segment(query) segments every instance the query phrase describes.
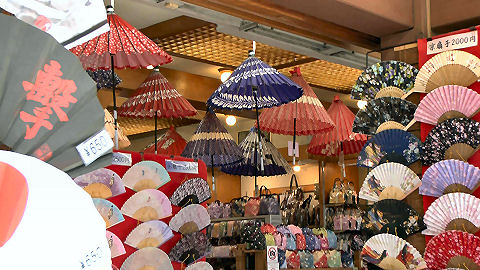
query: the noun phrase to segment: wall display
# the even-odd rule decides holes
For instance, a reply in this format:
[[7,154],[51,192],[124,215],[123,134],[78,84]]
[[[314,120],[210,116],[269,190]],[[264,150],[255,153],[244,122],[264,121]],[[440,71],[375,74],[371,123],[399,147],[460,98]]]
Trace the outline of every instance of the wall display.
[[187,270],[213,270],[213,268],[209,263],[205,262],[198,262],[191,265],[184,269]]
[[419,187],[422,183],[419,177],[408,167],[402,164],[393,162],[385,163],[379,165],[369,172],[363,183],[359,193],[359,198],[374,202],[385,199],[391,199],[402,200]]
[[121,240],[113,233],[107,230],[106,233],[106,237],[110,248],[111,254],[111,258],[113,258],[117,257],[126,253],[125,248]]
[[422,183],[419,189],[420,194],[435,197],[439,197],[447,193],[460,192],[472,194],[480,184],[480,169],[472,165],[462,161],[450,159],[438,162],[429,167],[425,172],[422,179]]
[[460,267],[463,269],[480,269],[480,251],[478,248],[480,245],[480,238],[472,234],[465,232],[452,230],[439,234],[431,239],[427,244],[424,257],[428,267],[435,270],[440,269]]
[[456,159],[466,161],[477,151],[480,144],[480,123],[474,120],[466,118],[456,118],[447,120],[437,125],[428,133],[423,146],[423,151],[424,155],[422,157],[424,165],[431,165],[444,159]]
[[418,70],[414,67],[406,63],[398,61],[382,61],[371,66],[365,69],[361,75],[358,78],[355,84],[352,88],[351,95],[351,99],[362,100],[369,100],[388,96],[401,98],[406,93],[413,88],[415,80]]
[[125,192],[125,188],[121,179],[118,174],[108,169],[101,168],[86,174],[74,178],[74,182],[85,190],[92,198],[96,198],[107,199],[111,197],[116,196]]
[[199,231],[210,225],[210,217],[205,207],[201,205],[197,204],[191,204],[181,209],[170,221],[169,225],[172,230],[182,233],[184,235],[195,232]]
[[146,247],[138,250],[129,256],[121,266],[120,270],[129,270],[148,269],[152,269],[173,270],[174,269],[167,254],[163,251],[159,249],[150,247]]
[[394,235],[385,233],[374,236],[367,240],[361,254],[363,259],[370,263],[378,266],[383,269],[426,269],[427,265],[419,252],[408,242]]
[[424,221],[428,228],[423,233],[427,235],[436,235],[447,230],[452,230],[461,229],[470,233],[477,233],[480,229],[480,199],[465,193],[449,193],[438,198],[429,206],[424,215]]
[[93,197],[93,202],[97,210],[100,214],[104,220],[106,224],[106,228],[109,228],[115,225],[124,221],[124,217],[123,217],[122,213],[118,207],[109,201],[104,199],[94,198]]
[[205,257],[211,250],[211,245],[208,239],[204,233],[200,232],[194,232],[189,234],[183,235],[182,237],[171,250],[169,254],[170,259],[173,261],[185,263],[187,266]]
[[195,204],[202,203],[211,198],[211,194],[210,189],[208,183],[204,179],[200,178],[191,178],[181,183],[181,185],[175,190],[173,194],[170,198],[171,203],[176,206],[184,207],[190,204]]
[[363,218],[362,227],[369,235],[373,235],[381,233],[388,233],[393,234],[404,239],[408,236],[421,231],[426,228],[426,227],[419,214],[411,207],[407,204],[401,201],[392,199],[386,199],[377,202],[367,210]]
[[447,85],[435,89],[424,97],[420,102],[415,113],[414,118],[416,121],[423,122],[428,124],[435,125],[448,119],[465,117],[470,118],[478,112],[480,108],[480,94],[466,87],[455,85]]
[[419,139],[410,133],[402,130],[394,129],[392,130],[387,130],[379,133],[372,137],[364,146],[358,157],[357,166],[373,168],[380,164],[387,162],[396,162],[407,166],[420,159],[422,143]]
[[135,191],[141,191],[145,189],[157,189],[167,183],[171,180],[169,175],[165,168],[160,164],[156,162],[152,161],[142,161],[130,167],[123,177],[122,180],[125,186],[130,188]]
[[172,207],[168,198],[164,193],[158,190],[154,189],[145,189],[141,191],[136,193],[129,198],[124,204],[121,209],[122,213],[137,220],[144,222],[152,220],[156,220],[161,219],[168,217],[172,215]]
[[404,129],[410,122],[414,118],[414,114],[417,107],[414,103],[399,98],[391,97],[381,97],[383,98],[374,99],[369,101],[364,109],[360,109],[356,114],[353,125],[353,132],[364,134],[373,135],[382,131],[390,129]]
[[165,222],[157,220],[152,220],[140,224],[134,229],[130,233],[125,240],[125,244],[127,244],[138,249],[141,249],[147,247],[158,247],[169,240],[173,237],[173,233],[171,229]]

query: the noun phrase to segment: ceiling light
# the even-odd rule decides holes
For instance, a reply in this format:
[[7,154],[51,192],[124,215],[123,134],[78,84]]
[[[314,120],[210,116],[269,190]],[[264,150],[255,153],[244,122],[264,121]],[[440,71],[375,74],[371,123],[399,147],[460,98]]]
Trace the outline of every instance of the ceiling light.
[[294,166],[293,167],[293,171],[295,172],[299,172],[301,169],[300,165],[296,165]]
[[228,126],[232,126],[235,125],[236,121],[236,117],[232,115],[228,115],[226,118],[226,122]]
[[363,100],[359,100],[357,103],[358,108],[363,109],[365,108],[368,102]]
[[219,68],[218,70],[220,74],[220,78],[222,82],[222,83],[226,81],[230,76],[232,74],[232,70],[231,70],[227,68]]
[[154,66],[152,65],[148,65],[146,68],[150,70],[154,69]]

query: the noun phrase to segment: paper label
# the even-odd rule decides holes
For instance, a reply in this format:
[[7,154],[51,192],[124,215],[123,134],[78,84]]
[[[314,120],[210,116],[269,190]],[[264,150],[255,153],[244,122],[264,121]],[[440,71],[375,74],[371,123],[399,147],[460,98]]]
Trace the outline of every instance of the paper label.
[[81,143],[76,148],[80,155],[86,167],[87,166],[100,157],[112,149],[114,145],[108,133],[105,129],[103,129],[93,136]]
[[478,31],[474,30],[476,31],[472,31],[465,33],[457,34],[435,39],[427,42],[427,55],[435,54],[438,53],[450,50],[461,49],[470,47],[477,46],[478,42]]
[[198,174],[198,162],[180,161],[172,160],[168,160],[167,158],[166,163],[166,170],[169,172],[185,173],[192,174]]
[[267,263],[267,269],[270,270],[279,270],[279,263],[277,262],[270,262],[272,263]]
[[278,253],[277,246],[267,246],[267,264],[272,263],[277,263],[278,265]]
[[132,166],[132,157],[130,153],[124,153],[114,152],[113,154],[113,158],[112,165],[127,166]]
[[[293,152],[293,141],[288,141],[288,156],[292,156],[294,155]],[[295,157],[299,157],[299,145],[297,141],[295,144]]]

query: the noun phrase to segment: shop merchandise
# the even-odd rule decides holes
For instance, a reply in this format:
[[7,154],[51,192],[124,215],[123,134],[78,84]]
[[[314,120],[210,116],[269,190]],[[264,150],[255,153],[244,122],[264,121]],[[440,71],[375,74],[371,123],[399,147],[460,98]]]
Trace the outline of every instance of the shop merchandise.
[[122,213],[118,207],[114,204],[107,200],[98,198],[92,198],[93,202],[97,210],[104,220],[106,225],[106,228],[109,228],[115,225],[124,221],[125,219],[122,214]]
[[300,259],[300,255],[299,257],[298,252],[294,251],[287,250],[286,253],[287,268],[290,269],[299,269],[301,266]]
[[190,265],[198,260],[203,258],[211,252],[212,247],[205,234],[201,232],[195,232],[188,234],[182,236],[182,237],[175,245],[171,250],[169,254],[170,259],[173,261],[184,263],[187,265]]
[[167,155],[180,156],[183,151],[187,143],[187,141],[178,133],[176,131],[175,127],[171,126],[165,133],[158,138],[157,143],[157,147],[155,147],[155,141],[145,147],[144,153],[155,153],[155,149],[157,150],[157,154],[162,155]]
[[462,193],[456,192],[458,193],[449,193],[438,198],[429,206],[425,212],[424,219],[427,229],[421,233],[428,235],[436,235],[444,232],[448,230],[460,230],[460,229],[473,234],[479,230],[480,226],[480,199],[470,194]]
[[329,268],[337,268],[342,267],[341,257],[341,253],[340,252],[336,250],[331,250],[333,251],[328,251],[326,252],[327,260],[327,264]]
[[176,206],[184,207],[190,204],[196,204],[202,203],[211,198],[211,194],[210,189],[208,183],[204,179],[200,178],[191,178],[181,183],[181,185],[175,190],[173,194],[170,198],[171,203]]
[[171,180],[169,175],[165,168],[157,162],[151,161],[142,161],[129,168],[122,178],[124,185],[137,192],[147,189],[157,189],[169,182]]
[[247,202],[244,207],[245,211],[244,212],[244,216],[246,217],[257,216],[259,212],[260,204],[260,198],[258,197],[251,197]]
[[355,207],[351,207],[347,206],[343,207],[341,205],[338,207],[326,207],[326,227],[336,231],[341,231],[360,230],[360,226],[362,217],[362,211]]
[[[292,175],[290,182],[290,187],[283,195],[284,200],[280,203],[282,219],[284,224],[296,224],[297,220],[295,218],[298,211],[300,207],[304,200],[304,195],[303,190],[299,186],[295,174]],[[293,182],[295,179],[295,189],[293,186]]]
[[121,266],[120,270],[128,270],[141,269],[147,267],[153,267],[157,269],[173,270],[173,267],[167,254],[163,251],[159,249],[151,247],[147,247],[138,250],[129,256]]
[[388,96],[400,98],[410,90],[413,88],[416,77],[418,73],[418,69],[404,62],[396,61],[390,60],[392,61],[383,61],[370,66],[363,71],[352,88],[351,95],[351,99],[362,100],[370,100]]
[[344,195],[345,188],[344,184],[340,178],[336,178],[334,181],[334,183],[332,189],[329,194],[329,203],[334,204],[341,204],[345,203],[345,193]]
[[318,250],[313,253],[314,259],[314,264],[315,268],[328,268],[328,259],[326,253],[327,252],[322,250]]
[[244,216],[245,208],[245,204],[247,203],[248,199],[249,198],[245,196],[243,197],[235,199],[232,199],[229,205],[230,205],[231,211],[231,215],[234,217],[240,217]]
[[184,269],[187,270],[213,270],[213,268],[209,263],[205,262],[198,262],[191,265]]
[[428,168],[423,175],[421,185],[419,189],[420,194],[435,197],[439,197],[445,194],[455,192],[461,192],[471,194],[480,183],[480,169],[472,165],[462,161],[450,159],[437,162]]
[[259,215],[279,215],[280,213],[279,196],[276,194],[271,194],[271,191],[267,189],[267,188],[263,186],[264,188],[264,193],[262,193],[262,186],[260,189],[260,196]]
[[373,202],[379,201],[385,199],[391,199],[402,200],[419,187],[422,183],[419,177],[408,167],[402,164],[393,162],[384,163],[377,166],[372,170],[367,175],[360,190],[359,197],[366,200]]
[[86,174],[74,178],[74,182],[79,186],[83,188],[93,198],[98,198],[105,199],[125,193],[125,188],[123,183],[119,175],[111,170],[105,168],[101,168]]
[[[114,140],[115,138],[115,122],[114,118],[111,114],[107,109],[104,109],[105,116],[104,120],[105,124],[105,129],[108,133],[109,134],[111,139]],[[128,147],[131,143],[127,136],[125,135],[121,126],[117,123],[117,134],[119,142],[118,147],[121,148],[119,149]]]
[[172,230],[179,232],[183,235],[199,231],[207,227],[210,223],[210,217],[206,209],[202,205],[196,204],[191,204],[181,209],[170,221],[169,225]]
[[126,215],[142,222],[161,219],[172,215],[172,206],[167,196],[162,192],[158,190],[154,189],[145,189],[141,191],[136,193],[129,198],[123,205],[121,209],[122,213]]
[[122,255],[126,253],[125,248],[121,240],[113,233],[107,230],[106,233],[106,237],[111,253],[111,258],[114,258]]
[[173,233],[171,228],[167,224],[162,221],[156,220],[151,220],[140,224],[131,231],[125,240],[125,244],[135,248],[140,249],[147,247],[158,247],[169,240],[173,237]]
[[300,262],[301,268],[314,268],[314,259],[313,255],[310,251],[306,250],[302,251],[299,251],[298,254],[300,258]]
[[91,78],[96,82],[97,90],[101,89],[102,88],[111,88],[114,83],[115,85],[116,86],[122,82],[121,78],[114,72],[114,80],[112,84],[112,74],[111,70],[107,70],[99,69],[97,70],[86,70],[86,71]]
[[242,226],[240,234],[241,243],[245,243],[247,249],[258,250],[266,249],[266,240],[260,229],[260,225],[255,222],[249,222],[245,224]]

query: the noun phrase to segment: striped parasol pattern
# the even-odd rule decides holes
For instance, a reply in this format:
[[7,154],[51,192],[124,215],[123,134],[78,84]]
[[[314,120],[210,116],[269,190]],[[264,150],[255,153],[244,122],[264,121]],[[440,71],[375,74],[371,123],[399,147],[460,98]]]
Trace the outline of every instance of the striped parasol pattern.
[[[291,80],[303,88],[303,94],[298,100],[277,107],[267,108],[263,110],[259,118],[261,129],[277,134],[290,135],[312,135],[321,132],[333,130],[334,124],[332,120],[311,87],[308,84],[301,75],[300,68],[296,67],[291,73],[292,75]],[[296,125],[294,128],[294,119],[296,119]]]
[[333,121],[334,121],[336,128],[326,133],[322,133],[314,135],[308,147],[307,151],[312,154],[316,155],[331,156],[335,156],[339,155],[343,146],[343,151],[345,155],[356,153],[360,152],[367,140],[367,136],[362,134],[353,133],[352,128],[355,116],[343,103],[336,95],[333,101],[327,111]]
[[[291,168],[288,163],[278,151],[273,144],[265,140],[265,139],[262,135],[261,137],[259,154],[261,155],[263,162],[263,171],[260,162],[257,162],[257,176],[270,176],[283,175],[291,172]],[[223,172],[234,175],[255,176],[255,145],[258,143],[257,128],[252,128],[247,136],[239,146],[243,152],[244,160],[241,162],[233,165],[222,167]]]
[[[181,155],[187,144],[186,140],[182,136],[176,132],[175,127],[171,126],[162,136],[160,136],[157,142],[157,154],[170,155],[176,156]],[[144,153],[155,153],[155,147],[154,142],[145,148]]]
[[210,167],[217,167],[235,163],[241,161],[243,158],[242,151],[222,124],[210,108],[200,123],[198,128],[187,144],[182,154],[184,157],[202,160]]

